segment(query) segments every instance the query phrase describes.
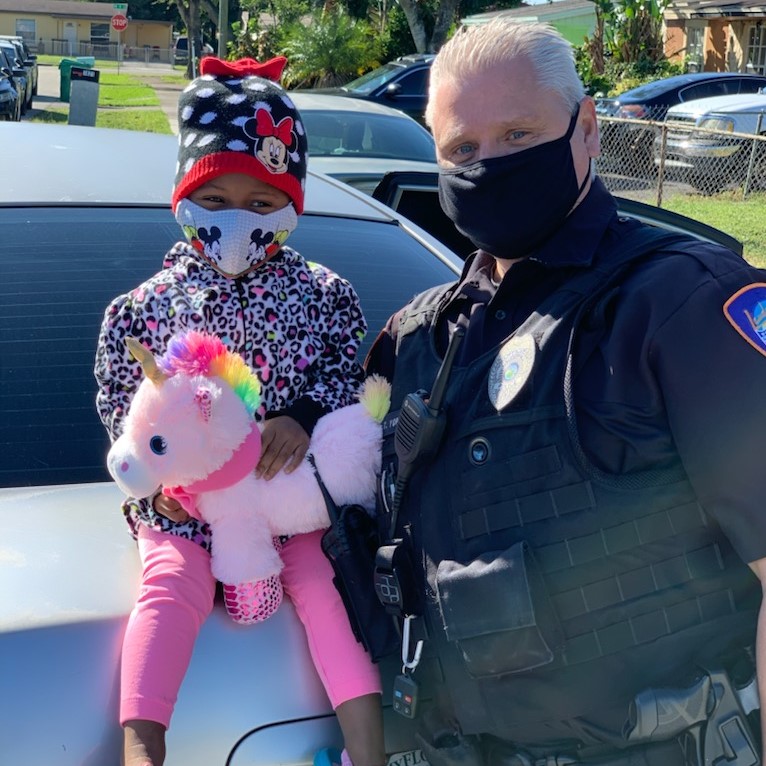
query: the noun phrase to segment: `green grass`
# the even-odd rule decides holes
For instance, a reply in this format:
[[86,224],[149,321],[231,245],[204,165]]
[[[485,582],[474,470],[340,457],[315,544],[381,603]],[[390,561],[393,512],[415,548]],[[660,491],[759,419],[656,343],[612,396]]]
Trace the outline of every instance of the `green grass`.
[[[58,67],[60,61],[64,58],[79,58],[76,56],[71,57],[67,56],[46,54],[38,54],[37,61],[39,65],[46,65]],[[104,68],[111,69],[116,68],[117,62],[113,60],[106,60],[96,59],[94,66],[97,69]]]
[[138,78],[123,74],[101,73],[99,84],[99,106],[121,107],[130,106],[155,106],[160,104],[159,99],[151,86],[143,84]]
[[663,207],[708,224],[733,236],[743,243],[745,257],[748,262],[762,268],[766,267],[766,229],[764,223],[766,219],[766,193],[749,194],[744,200],[741,192],[725,192],[714,196],[688,195],[675,195],[663,201]]
[[[167,134],[173,133],[167,118],[161,110],[141,109],[121,109],[112,111],[99,111],[96,116],[96,127],[113,128]],[[62,123],[68,123],[68,109],[47,109],[39,112],[32,117],[31,122]]]
[[166,83],[177,84],[181,84],[185,85],[189,83],[189,79],[183,74],[175,74],[173,75],[163,75],[159,78],[161,82]]

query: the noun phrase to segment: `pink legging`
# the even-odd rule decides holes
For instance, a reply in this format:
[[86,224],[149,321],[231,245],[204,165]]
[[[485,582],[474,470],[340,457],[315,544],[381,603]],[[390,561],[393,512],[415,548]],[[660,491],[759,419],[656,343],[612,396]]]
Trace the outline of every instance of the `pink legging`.
[[[189,664],[195,640],[204,621],[212,610],[216,582],[211,573],[209,554],[198,544],[174,535],[153,531],[141,525],[138,540],[143,572],[140,594],[129,620],[123,643],[120,723],[136,719],[156,721],[168,727],[180,686]],[[291,537],[284,545],[281,554],[284,564],[281,577],[285,593],[289,596],[306,631],[311,656],[333,708],[353,698],[382,691],[378,670],[352,634],[342,602],[332,582],[332,568],[319,547],[322,531]]]

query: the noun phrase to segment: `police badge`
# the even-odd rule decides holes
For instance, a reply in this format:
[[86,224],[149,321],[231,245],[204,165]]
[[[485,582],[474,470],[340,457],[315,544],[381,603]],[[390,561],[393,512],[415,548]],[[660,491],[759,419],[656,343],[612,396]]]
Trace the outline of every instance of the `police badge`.
[[493,363],[489,373],[488,382],[488,397],[498,413],[509,404],[521,390],[528,378],[533,368],[536,352],[536,345],[533,335],[525,334],[512,338],[503,345]]

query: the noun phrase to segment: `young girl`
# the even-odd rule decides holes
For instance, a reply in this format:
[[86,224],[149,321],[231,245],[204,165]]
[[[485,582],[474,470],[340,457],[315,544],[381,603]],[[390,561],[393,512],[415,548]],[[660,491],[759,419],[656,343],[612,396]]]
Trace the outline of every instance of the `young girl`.
[[[256,473],[269,479],[281,470],[290,472],[303,460],[312,430],[321,414],[354,402],[362,374],[355,357],[367,327],[351,284],[322,266],[307,263],[297,252],[282,246],[302,214],[308,146],[301,117],[277,82],[287,60],[225,62],[209,56],[201,61],[201,75],[186,88],[179,100],[179,156],[171,207],[189,242],[176,244],[165,257],[162,271],[129,293],[116,298],[106,310],[97,352],[98,411],[112,439],[121,433],[125,415],[143,374],[125,346],[125,337],[134,336],[156,354],[162,354],[170,337],[179,330],[198,329],[216,334],[256,370],[261,382],[262,455]],[[190,516],[173,500],[160,493],[154,498],[129,499],[122,508],[138,543],[143,569],[140,593],[128,624],[123,646],[120,720],[124,727],[125,766],[161,766],[165,756],[165,734],[198,631],[212,609],[215,589],[209,561],[211,538],[208,526]],[[344,764],[380,766],[385,762],[378,671],[353,635],[316,532],[287,539],[281,549],[284,567],[280,577],[259,584],[252,604],[253,592],[224,592],[232,614],[250,613],[252,621],[268,617],[279,605],[284,587],[306,630],[312,658],[336,713],[345,739]]]

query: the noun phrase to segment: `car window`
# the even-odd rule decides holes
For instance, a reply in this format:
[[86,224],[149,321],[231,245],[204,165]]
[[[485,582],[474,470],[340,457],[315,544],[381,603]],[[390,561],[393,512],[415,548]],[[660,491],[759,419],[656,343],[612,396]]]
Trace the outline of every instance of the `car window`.
[[737,93],[757,93],[761,88],[766,87],[766,78],[753,77],[751,78],[738,78],[736,81],[738,86]]
[[370,94],[377,88],[389,81],[401,70],[400,66],[392,64],[387,64],[383,66],[371,71],[352,81],[342,86],[346,90],[352,91],[363,95]]
[[689,86],[682,89],[679,93],[679,100],[682,102],[711,97],[725,95],[729,93],[736,92],[731,90],[731,85],[724,80],[714,80]]
[[0,47],[5,55],[8,65],[12,68],[22,68],[21,62],[19,62],[15,52],[15,50],[12,46],[8,46],[0,45]]
[[301,113],[305,123],[309,144],[309,157],[351,155],[362,157],[388,158],[435,162],[435,150],[432,136],[410,120],[392,116],[346,111],[327,111],[305,110]]
[[422,69],[411,71],[396,81],[400,88],[399,95],[404,95],[408,96],[413,95],[423,96],[427,93],[428,81],[430,71],[427,67]]
[[[3,244],[0,266],[0,486],[24,486],[109,480],[103,463],[109,445],[95,408],[94,355],[105,306],[117,295],[129,291],[160,268],[164,251],[178,239],[179,229],[168,209],[113,208],[9,209],[0,209],[0,240]],[[361,359],[390,314],[406,302],[418,290],[454,279],[454,271],[395,224],[306,214],[289,242],[308,259],[321,262],[349,279],[358,292],[369,326]]]

